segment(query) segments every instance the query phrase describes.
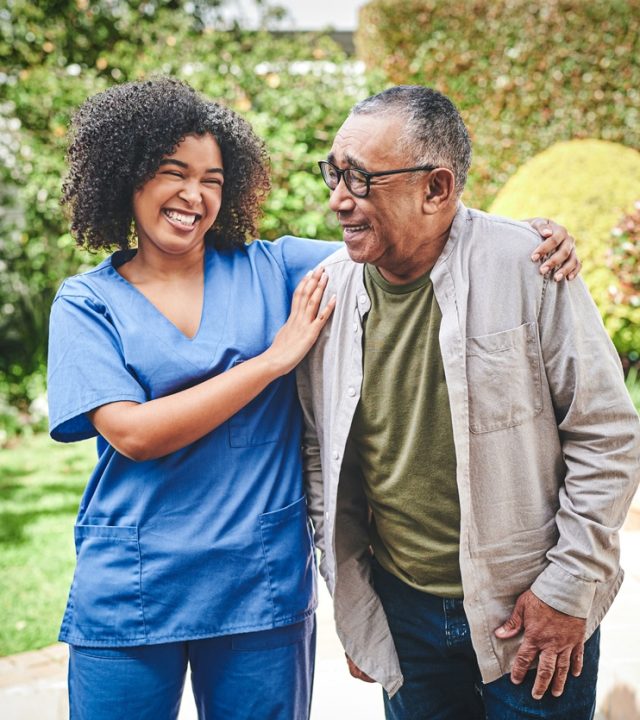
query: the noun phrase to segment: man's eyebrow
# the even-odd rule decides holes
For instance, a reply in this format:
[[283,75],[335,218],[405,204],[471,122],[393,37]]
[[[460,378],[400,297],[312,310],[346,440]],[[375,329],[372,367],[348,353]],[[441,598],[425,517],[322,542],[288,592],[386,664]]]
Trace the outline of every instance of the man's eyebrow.
[[[348,166],[359,169],[364,169],[364,164],[360,161],[354,156],[348,153],[344,153],[344,159]],[[337,165],[335,153],[330,152],[326,159],[334,165]]]
[[[178,160],[169,158],[170,159],[164,159],[160,161],[160,166],[171,164],[175,165],[181,168],[187,169],[189,167],[188,164]],[[219,173],[224,174],[223,168],[215,167],[214,168],[210,168],[205,171],[207,173]]]

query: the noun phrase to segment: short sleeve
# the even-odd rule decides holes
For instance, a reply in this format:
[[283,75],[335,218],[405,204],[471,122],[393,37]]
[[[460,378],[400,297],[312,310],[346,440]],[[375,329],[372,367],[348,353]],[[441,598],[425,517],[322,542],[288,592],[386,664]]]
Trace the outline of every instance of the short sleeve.
[[314,268],[343,245],[341,242],[314,240],[289,236],[285,236],[273,242],[274,249],[280,252],[284,271],[291,293],[306,273]]
[[147,399],[143,388],[127,366],[119,336],[104,305],[96,299],[86,295],[68,295],[59,293],[53,303],[50,320],[48,363],[48,394],[50,435],[55,441],[70,442],[96,436],[97,432],[85,413],[108,403],[119,401],[143,402]]

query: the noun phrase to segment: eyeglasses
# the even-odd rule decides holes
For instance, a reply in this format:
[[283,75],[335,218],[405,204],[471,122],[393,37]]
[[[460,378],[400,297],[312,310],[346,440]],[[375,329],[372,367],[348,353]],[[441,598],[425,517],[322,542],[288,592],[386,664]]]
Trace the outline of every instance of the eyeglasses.
[[340,169],[330,162],[326,161],[319,161],[318,163],[324,181],[331,191],[335,190],[339,183],[342,177],[348,190],[353,196],[360,198],[365,198],[369,194],[371,185],[371,178],[396,174],[423,171],[433,171],[437,166],[427,165],[408,168],[402,168],[388,171],[370,172],[353,168]]

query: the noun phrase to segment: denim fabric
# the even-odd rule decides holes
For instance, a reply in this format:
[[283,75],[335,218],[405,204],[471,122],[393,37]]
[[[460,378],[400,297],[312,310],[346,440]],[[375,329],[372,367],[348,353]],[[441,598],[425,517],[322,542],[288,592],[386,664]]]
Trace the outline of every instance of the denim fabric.
[[175,720],[178,715],[187,667],[191,668],[191,679],[199,720],[305,720],[309,717],[315,650],[315,617],[311,616],[302,622],[272,630],[246,633],[202,640],[133,647],[104,648],[70,646],[69,681],[70,720]]
[[515,685],[507,675],[483,686],[476,657],[472,646],[469,628],[462,600],[441,598],[415,590],[384,570],[374,560],[373,579],[388,619],[405,680],[400,690],[391,697],[384,691],[385,712],[387,720],[521,720],[538,718],[548,720],[591,720],[594,715],[599,646],[599,630],[586,642],[583,672],[579,678],[569,677],[562,696],[556,699],[548,691],[540,701],[532,699],[531,692],[535,677],[535,670],[528,673],[522,685]]

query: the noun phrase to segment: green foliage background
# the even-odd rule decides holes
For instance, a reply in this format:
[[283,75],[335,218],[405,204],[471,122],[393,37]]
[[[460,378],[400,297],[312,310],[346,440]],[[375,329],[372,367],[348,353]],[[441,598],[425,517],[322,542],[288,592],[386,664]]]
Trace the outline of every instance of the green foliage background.
[[6,0],[0,7],[0,439],[44,419],[44,409],[37,404],[43,392],[49,302],[62,278],[98,260],[75,249],[58,202],[64,167],[65,134],[72,111],[88,96],[113,84],[160,73],[176,75],[243,114],[266,141],[272,158],[273,189],[265,207],[260,235],[272,239],[284,233],[335,239],[339,234],[326,205],[327,194],[314,162],[325,155],[332,138],[353,102],[391,83],[417,82],[431,85],[448,94],[458,104],[473,134],[475,155],[465,201],[485,209],[521,163],[559,140],[590,137],[614,141],[634,148],[640,146],[640,0],[496,0],[372,0],[361,12],[356,48],[369,67],[364,76],[327,35],[272,35],[281,14],[264,0],[254,0],[262,13],[262,30],[252,32],[222,22],[222,12],[233,0],[43,0]]
[[587,139],[556,143],[521,166],[500,191],[489,209],[493,213],[514,217],[538,214],[551,217],[570,228],[580,240],[580,254],[583,264],[583,275],[591,293],[603,316],[604,323],[619,353],[633,361],[638,361],[640,349],[640,302],[632,293],[619,291],[621,267],[610,267],[612,251],[620,245],[612,233],[613,228],[640,197],[640,152],[622,145],[601,140]]
[[[617,348],[627,362],[637,362],[640,355],[640,311],[633,296],[621,288],[618,271],[607,268],[607,255],[618,245],[610,231],[640,197],[637,162],[629,158],[640,145],[640,0],[450,0],[372,0],[363,8],[356,37],[358,52],[369,68],[376,68],[393,84],[413,83],[430,85],[448,95],[459,108],[473,137],[474,155],[465,196],[467,204],[519,218],[535,215],[549,216],[566,225],[578,239],[578,253],[584,261],[584,276]],[[606,144],[564,146],[561,140],[610,141]],[[637,256],[630,252],[627,265]]]
[[64,173],[65,136],[71,113],[87,97],[111,85],[155,74],[171,74],[186,80],[208,96],[228,104],[247,118],[267,143],[272,159],[273,189],[265,207],[261,236],[271,239],[285,233],[324,238],[337,238],[337,230],[326,209],[327,193],[314,162],[326,155],[331,139],[354,101],[368,93],[362,75],[355,72],[342,51],[326,34],[301,37],[269,34],[268,29],[278,22],[278,12],[260,2],[263,29],[251,32],[221,23],[221,2],[64,0],[34,3],[23,0],[11,0],[0,11],[0,187],[0,346],[0,427],[10,434],[39,416],[30,411],[33,400],[42,395],[49,307],[60,280],[97,260],[75,249],[59,206],[60,183]]
[[618,142],[637,149],[640,145],[640,0],[398,0],[372,0],[362,9],[356,39],[358,54],[370,68],[379,68],[390,84],[413,83],[429,85],[447,94],[458,106],[473,137],[474,155],[466,196],[469,204],[484,209],[521,163],[555,142],[575,138],[596,138]]

